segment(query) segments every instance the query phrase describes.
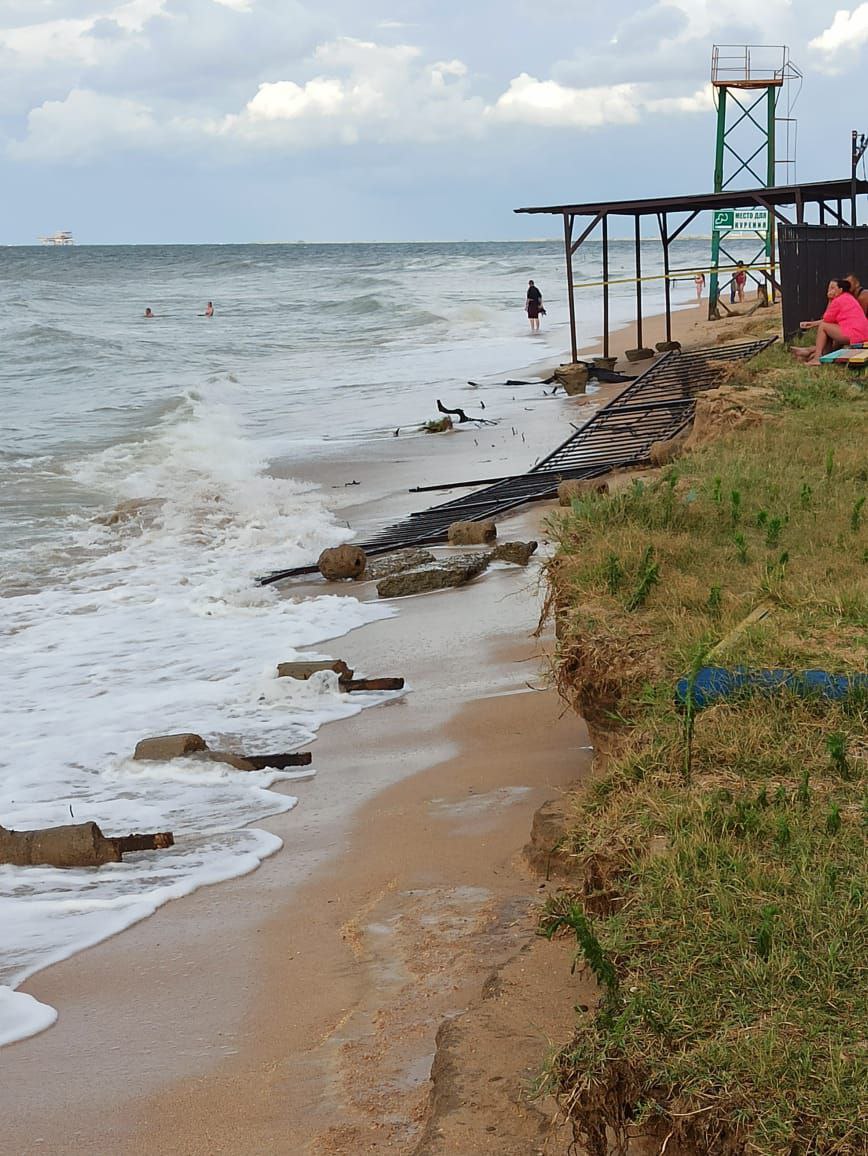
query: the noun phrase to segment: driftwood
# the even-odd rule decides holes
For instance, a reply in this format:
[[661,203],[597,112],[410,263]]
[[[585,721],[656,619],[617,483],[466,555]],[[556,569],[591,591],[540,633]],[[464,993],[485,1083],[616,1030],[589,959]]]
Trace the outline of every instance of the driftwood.
[[121,854],[143,851],[165,849],[174,845],[174,835],[168,831],[149,834],[134,834],[112,838],[109,841],[114,843]]
[[[542,379],[538,379],[530,381],[512,379],[508,379],[502,383],[497,383],[506,386],[530,386],[551,384],[554,380],[554,376],[552,375]],[[475,388],[480,388],[482,384],[472,381],[468,381],[468,385]]]
[[120,862],[124,853],[143,850],[162,849],[173,845],[173,835],[167,832],[111,838],[104,836],[97,823],[88,822],[27,831],[15,831],[0,827],[0,862],[20,866],[48,865],[63,868],[100,866],[112,862]]
[[366,691],[387,691],[404,689],[404,678],[386,677],[351,680],[342,680],[339,687],[345,692]]
[[246,762],[251,763],[254,770],[274,769],[281,770],[291,767],[309,766],[312,761],[312,752],[297,752],[299,753],[260,755],[262,756],[247,755],[243,756]]
[[[183,733],[174,735],[156,736],[141,740],[136,747],[133,758],[140,761],[167,761],[181,757],[200,762],[223,763],[245,772],[270,768],[282,770],[290,766],[305,766],[311,764],[310,752],[279,753],[260,755],[246,755],[235,752],[209,749],[203,738],[195,733]],[[349,675],[353,673],[346,668]]]
[[336,672],[340,679],[351,679],[354,673],[343,660],[333,660],[329,659],[316,661],[298,661],[279,663],[277,669],[278,677],[288,677],[300,680],[307,680],[314,674],[327,669]]
[[[277,668],[279,677],[290,677],[305,681],[318,671],[330,670],[338,674],[340,690],[345,692],[366,691],[400,690],[404,688],[404,678],[353,679],[354,671],[342,660],[323,660],[280,663]],[[281,756],[244,757],[261,769],[263,767],[279,767],[293,765],[307,765],[312,757],[308,754]],[[265,759],[273,760],[275,758],[297,759],[301,761],[282,764],[272,761],[264,762]]]
[[443,406],[442,402],[438,399],[436,403],[438,411],[443,414],[454,415],[458,417],[460,423],[464,423],[473,420],[468,417],[463,409],[457,408],[449,409]]
[[488,424],[493,425],[498,424],[494,421],[478,417],[468,417],[464,410],[460,408],[451,409],[444,406],[439,398],[436,403],[439,412],[448,415],[457,415],[460,424],[468,422],[475,422],[479,424]]

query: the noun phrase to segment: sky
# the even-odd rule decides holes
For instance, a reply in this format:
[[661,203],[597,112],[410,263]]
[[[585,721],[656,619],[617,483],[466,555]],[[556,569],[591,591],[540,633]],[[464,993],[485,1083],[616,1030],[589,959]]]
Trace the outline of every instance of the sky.
[[70,228],[78,241],[97,243],[516,239],[558,235],[556,219],[514,216],[516,206],[709,191],[712,187],[715,117],[709,79],[712,43],[785,45],[804,78],[792,114],[797,121],[796,165],[779,168],[779,183],[849,177],[851,129],[868,130],[865,96],[868,55],[868,2],[844,7],[818,0],[280,0],[0,0],[0,243],[31,243],[43,233]]

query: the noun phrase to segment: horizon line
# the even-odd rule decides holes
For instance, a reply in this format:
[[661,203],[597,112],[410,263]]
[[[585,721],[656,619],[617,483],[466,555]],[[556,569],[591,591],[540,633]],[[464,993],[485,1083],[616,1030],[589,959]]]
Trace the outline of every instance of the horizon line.
[[[290,246],[392,245],[519,244],[563,244],[563,237],[530,237],[526,238],[499,238],[403,239],[399,240],[359,239],[341,241],[331,240],[263,240],[227,241],[78,241],[65,245],[54,245],[36,241],[20,241],[0,242],[0,248],[70,249],[92,247],[231,247],[254,246]],[[694,240],[711,241],[711,234],[688,234],[677,239],[685,241]],[[633,241],[632,234],[621,237],[610,237],[610,241]],[[658,239],[654,236],[642,236],[642,242],[653,242]]]

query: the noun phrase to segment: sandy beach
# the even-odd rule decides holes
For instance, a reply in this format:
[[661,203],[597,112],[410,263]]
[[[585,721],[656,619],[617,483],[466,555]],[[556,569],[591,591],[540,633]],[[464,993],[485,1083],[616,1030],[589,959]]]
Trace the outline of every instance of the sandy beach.
[[[404,697],[322,730],[314,746],[315,779],[293,785],[300,808],[261,824],[284,839],[284,848],[253,874],[169,904],[122,935],[40,973],[24,987],[61,1010],[54,1029],[0,1051],[5,1125],[0,1147],[3,1154],[120,1152],[207,1153],[541,1152],[545,1125],[522,1099],[549,1046],[570,1024],[549,1021],[546,1006],[514,1010],[500,1037],[504,1101],[480,1108],[458,1148],[426,1131],[430,1072],[438,1029],[479,1003],[485,984],[521,965],[522,951],[533,938],[533,906],[552,884],[531,875],[521,856],[536,808],[588,774],[591,754],[582,720],[565,712],[546,680],[547,636],[533,638],[540,612],[539,560],[545,556],[545,519],[552,506],[544,503],[498,524],[499,540],[538,538],[542,548],[528,569],[500,565],[464,589],[399,601],[397,617],[371,624],[323,648],[366,673],[403,675],[410,689]],[[325,447],[306,474],[332,493],[341,516],[360,531],[452,495],[407,494],[408,487],[519,471],[564,439],[613,388],[581,400],[550,397],[534,386],[508,422],[452,434]],[[674,314],[675,335],[686,344],[735,336],[731,324],[705,322],[703,308]],[[546,981],[574,995],[551,1001],[567,1018],[577,990],[567,946],[554,946]],[[287,598],[326,591],[318,582],[286,584]],[[338,588],[349,597],[377,597],[370,584]],[[466,388],[444,402],[459,406],[485,391]],[[662,318],[646,323],[646,343],[662,337]],[[322,789],[328,778],[340,780],[340,792]],[[619,342],[634,345],[631,330]]]

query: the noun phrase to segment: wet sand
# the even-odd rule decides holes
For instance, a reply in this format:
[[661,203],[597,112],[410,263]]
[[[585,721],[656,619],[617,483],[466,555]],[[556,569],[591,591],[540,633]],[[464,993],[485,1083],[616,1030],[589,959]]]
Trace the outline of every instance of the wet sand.
[[[399,621],[380,622],[342,640],[333,649],[370,669],[401,670],[415,689],[403,700],[324,729],[314,748],[318,777],[298,787],[301,808],[266,825],[285,839],[285,848],[249,877],[208,889],[166,907],[118,938],[36,976],[31,987],[62,1010],[55,1029],[0,1052],[6,1128],[0,1142],[3,1153],[141,1151],[147,1144],[162,1152],[301,1152],[315,1135],[338,1127],[368,1130],[393,1142],[409,1136],[421,1114],[437,1026],[476,995],[488,973],[513,952],[530,927],[529,905],[539,888],[514,862],[536,807],[583,774],[589,755],[584,728],[541,685],[537,644],[529,639],[539,606],[530,573],[504,568],[465,589],[409,600]],[[340,779],[347,803],[367,799],[351,819],[317,802],[325,777]]]
[[[174,902],[122,935],[33,977],[24,987],[61,1010],[56,1028],[0,1051],[4,1125],[0,1153],[190,1153],[412,1152],[422,1128],[437,1025],[476,999],[486,977],[532,937],[532,904],[541,894],[539,881],[529,877],[519,857],[535,808],[587,773],[590,754],[582,721],[565,714],[545,683],[543,650],[531,636],[539,613],[538,561],[526,569],[498,566],[465,589],[400,601],[398,618],[373,624],[318,649],[371,674],[403,674],[411,690],[404,698],[322,730],[314,747],[315,779],[292,786],[301,801],[297,810],[261,824],[284,838],[285,848],[253,874]],[[525,418],[495,427],[326,449],[304,472],[335,494],[335,505],[353,526],[363,527],[439,501],[439,495],[407,495],[408,485],[522,470],[585,418],[587,401],[547,397],[532,385]],[[499,523],[499,540],[544,536],[545,506]],[[286,597],[334,591],[319,582],[287,585]],[[374,596],[369,584],[339,589],[350,596]],[[675,317],[681,333],[697,318],[693,310]],[[546,1050],[545,1030],[539,1030],[540,1058]],[[466,405],[458,394],[445,404]]]

